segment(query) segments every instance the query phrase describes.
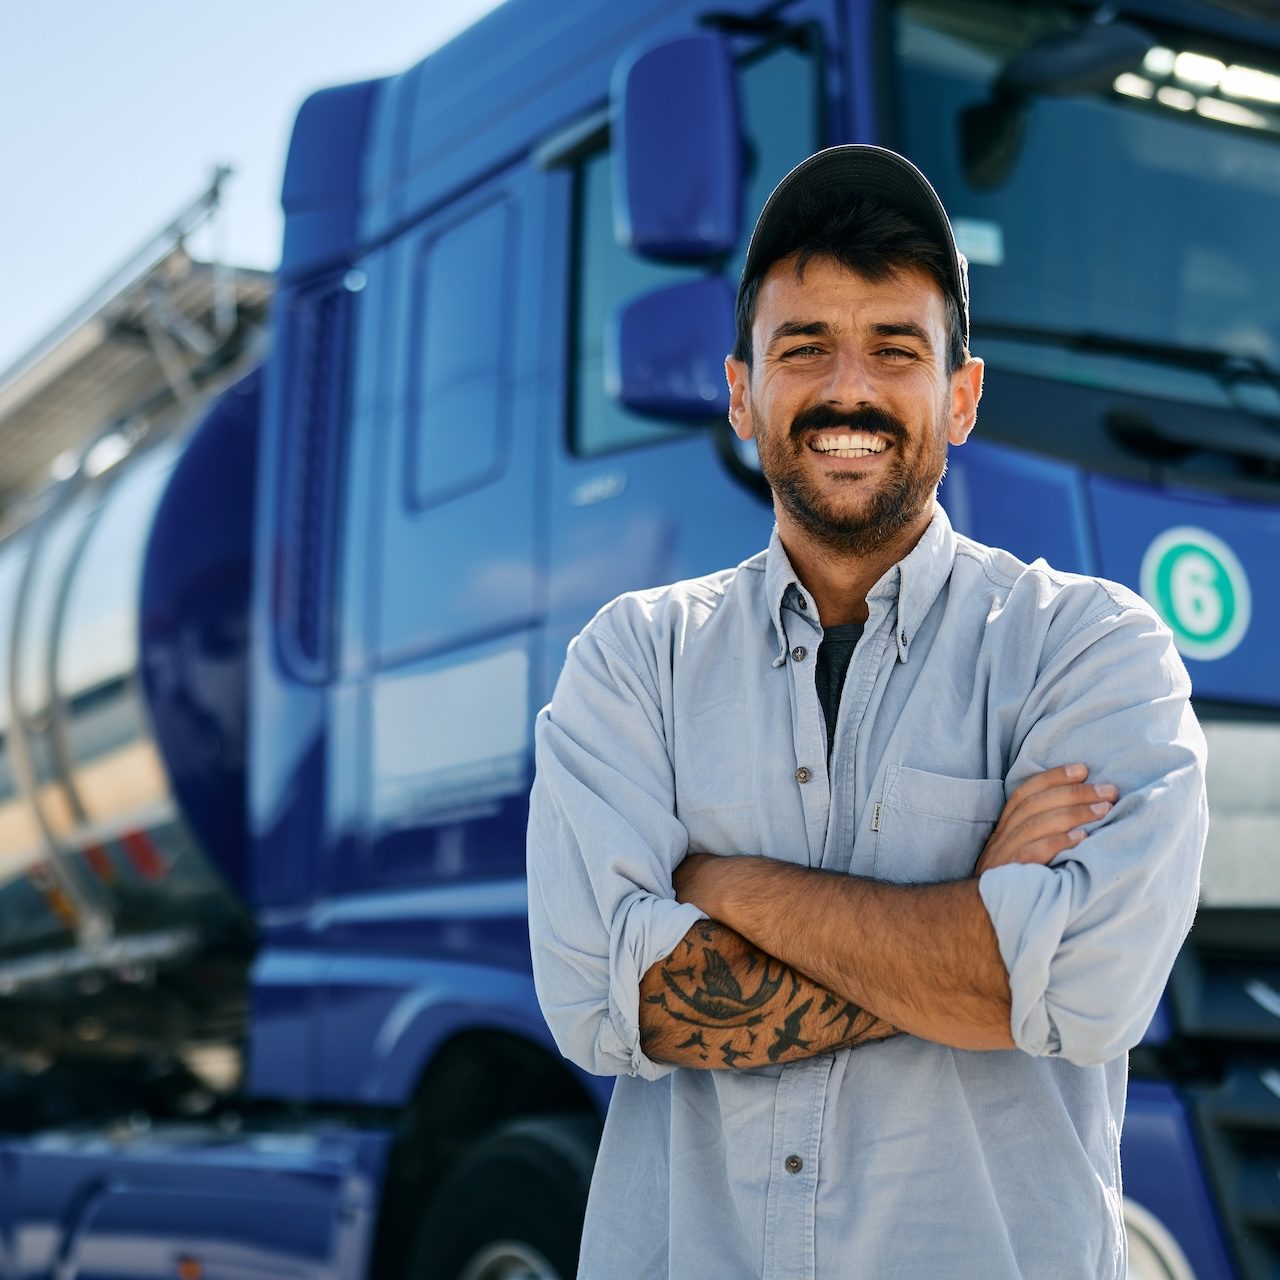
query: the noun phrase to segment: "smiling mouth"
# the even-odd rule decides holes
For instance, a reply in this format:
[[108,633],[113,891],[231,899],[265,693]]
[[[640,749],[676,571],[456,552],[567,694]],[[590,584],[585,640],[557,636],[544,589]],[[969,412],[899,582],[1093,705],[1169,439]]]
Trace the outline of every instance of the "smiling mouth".
[[828,457],[845,458],[860,458],[876,455],[886,450],[890,443],[881,437],[865,432],[823,432],[816,435],[809,443],[809,447],[814,451]]

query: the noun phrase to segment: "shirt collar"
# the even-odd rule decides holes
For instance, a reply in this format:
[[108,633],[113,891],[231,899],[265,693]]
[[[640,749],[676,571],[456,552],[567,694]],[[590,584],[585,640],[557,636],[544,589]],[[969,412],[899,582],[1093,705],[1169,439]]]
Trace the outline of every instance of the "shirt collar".
[[766,597],[779,648],[772,665],[777,668],[785,663],[787,654],[787,638],[781,615],[785,604],[798,609],[817,625],[817,611],[789,561],[775,523],[766,555],[765,568]]
[[[897,603],[897,634],[895,638],[900,661],[907,662],[911,642],[950,574],[955,558],[956,538],[946,512],[935,502],[932,518],[924,533],[906,557],[890,568],[868,592],[868,602],[874,612],[876,602]],[[791,564],[775,525],[766,555],[766,597],[779,648],[773,665],[782,665],[786,661],[787,639],[781,611],[787,606],[806,612],[816,626],[818,619],[814,604]]]

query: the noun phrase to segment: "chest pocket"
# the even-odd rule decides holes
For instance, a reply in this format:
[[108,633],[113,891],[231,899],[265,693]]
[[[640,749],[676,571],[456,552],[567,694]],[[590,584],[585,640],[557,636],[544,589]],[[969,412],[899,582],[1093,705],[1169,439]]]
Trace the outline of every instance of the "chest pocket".
[[957,778],[898,765],[890,768],[878,813],[873,878],[902,883],[953,880],[969,876],[1006,802],[1001,780]]

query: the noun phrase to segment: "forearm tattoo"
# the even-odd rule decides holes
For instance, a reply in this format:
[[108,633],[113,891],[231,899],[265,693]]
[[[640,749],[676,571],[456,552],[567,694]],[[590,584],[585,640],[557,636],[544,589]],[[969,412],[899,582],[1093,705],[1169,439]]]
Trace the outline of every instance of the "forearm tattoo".
[[[646,1051],[659,1060],[739,1069],[804,1058],[888,1037],[894,1030],[855,1004],[847,1002],[749,944],[733,931],[710,920],[698,923],[659,969],[661,988],[645,992],[641,1021]],[[675,1026],[698,1028],[690,1032]]]

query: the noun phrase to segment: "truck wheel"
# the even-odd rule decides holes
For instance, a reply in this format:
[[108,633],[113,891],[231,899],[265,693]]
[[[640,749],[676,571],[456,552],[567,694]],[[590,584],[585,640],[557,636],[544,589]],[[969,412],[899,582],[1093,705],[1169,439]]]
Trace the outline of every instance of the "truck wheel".
[[574,1280],[582,1225],[599,1132],[595,1118],[573,1115],[534,1117],[510,1124],[479,1144],[463,1162],[435,1199],[419,1232],[409,1271],[410,1280]]

